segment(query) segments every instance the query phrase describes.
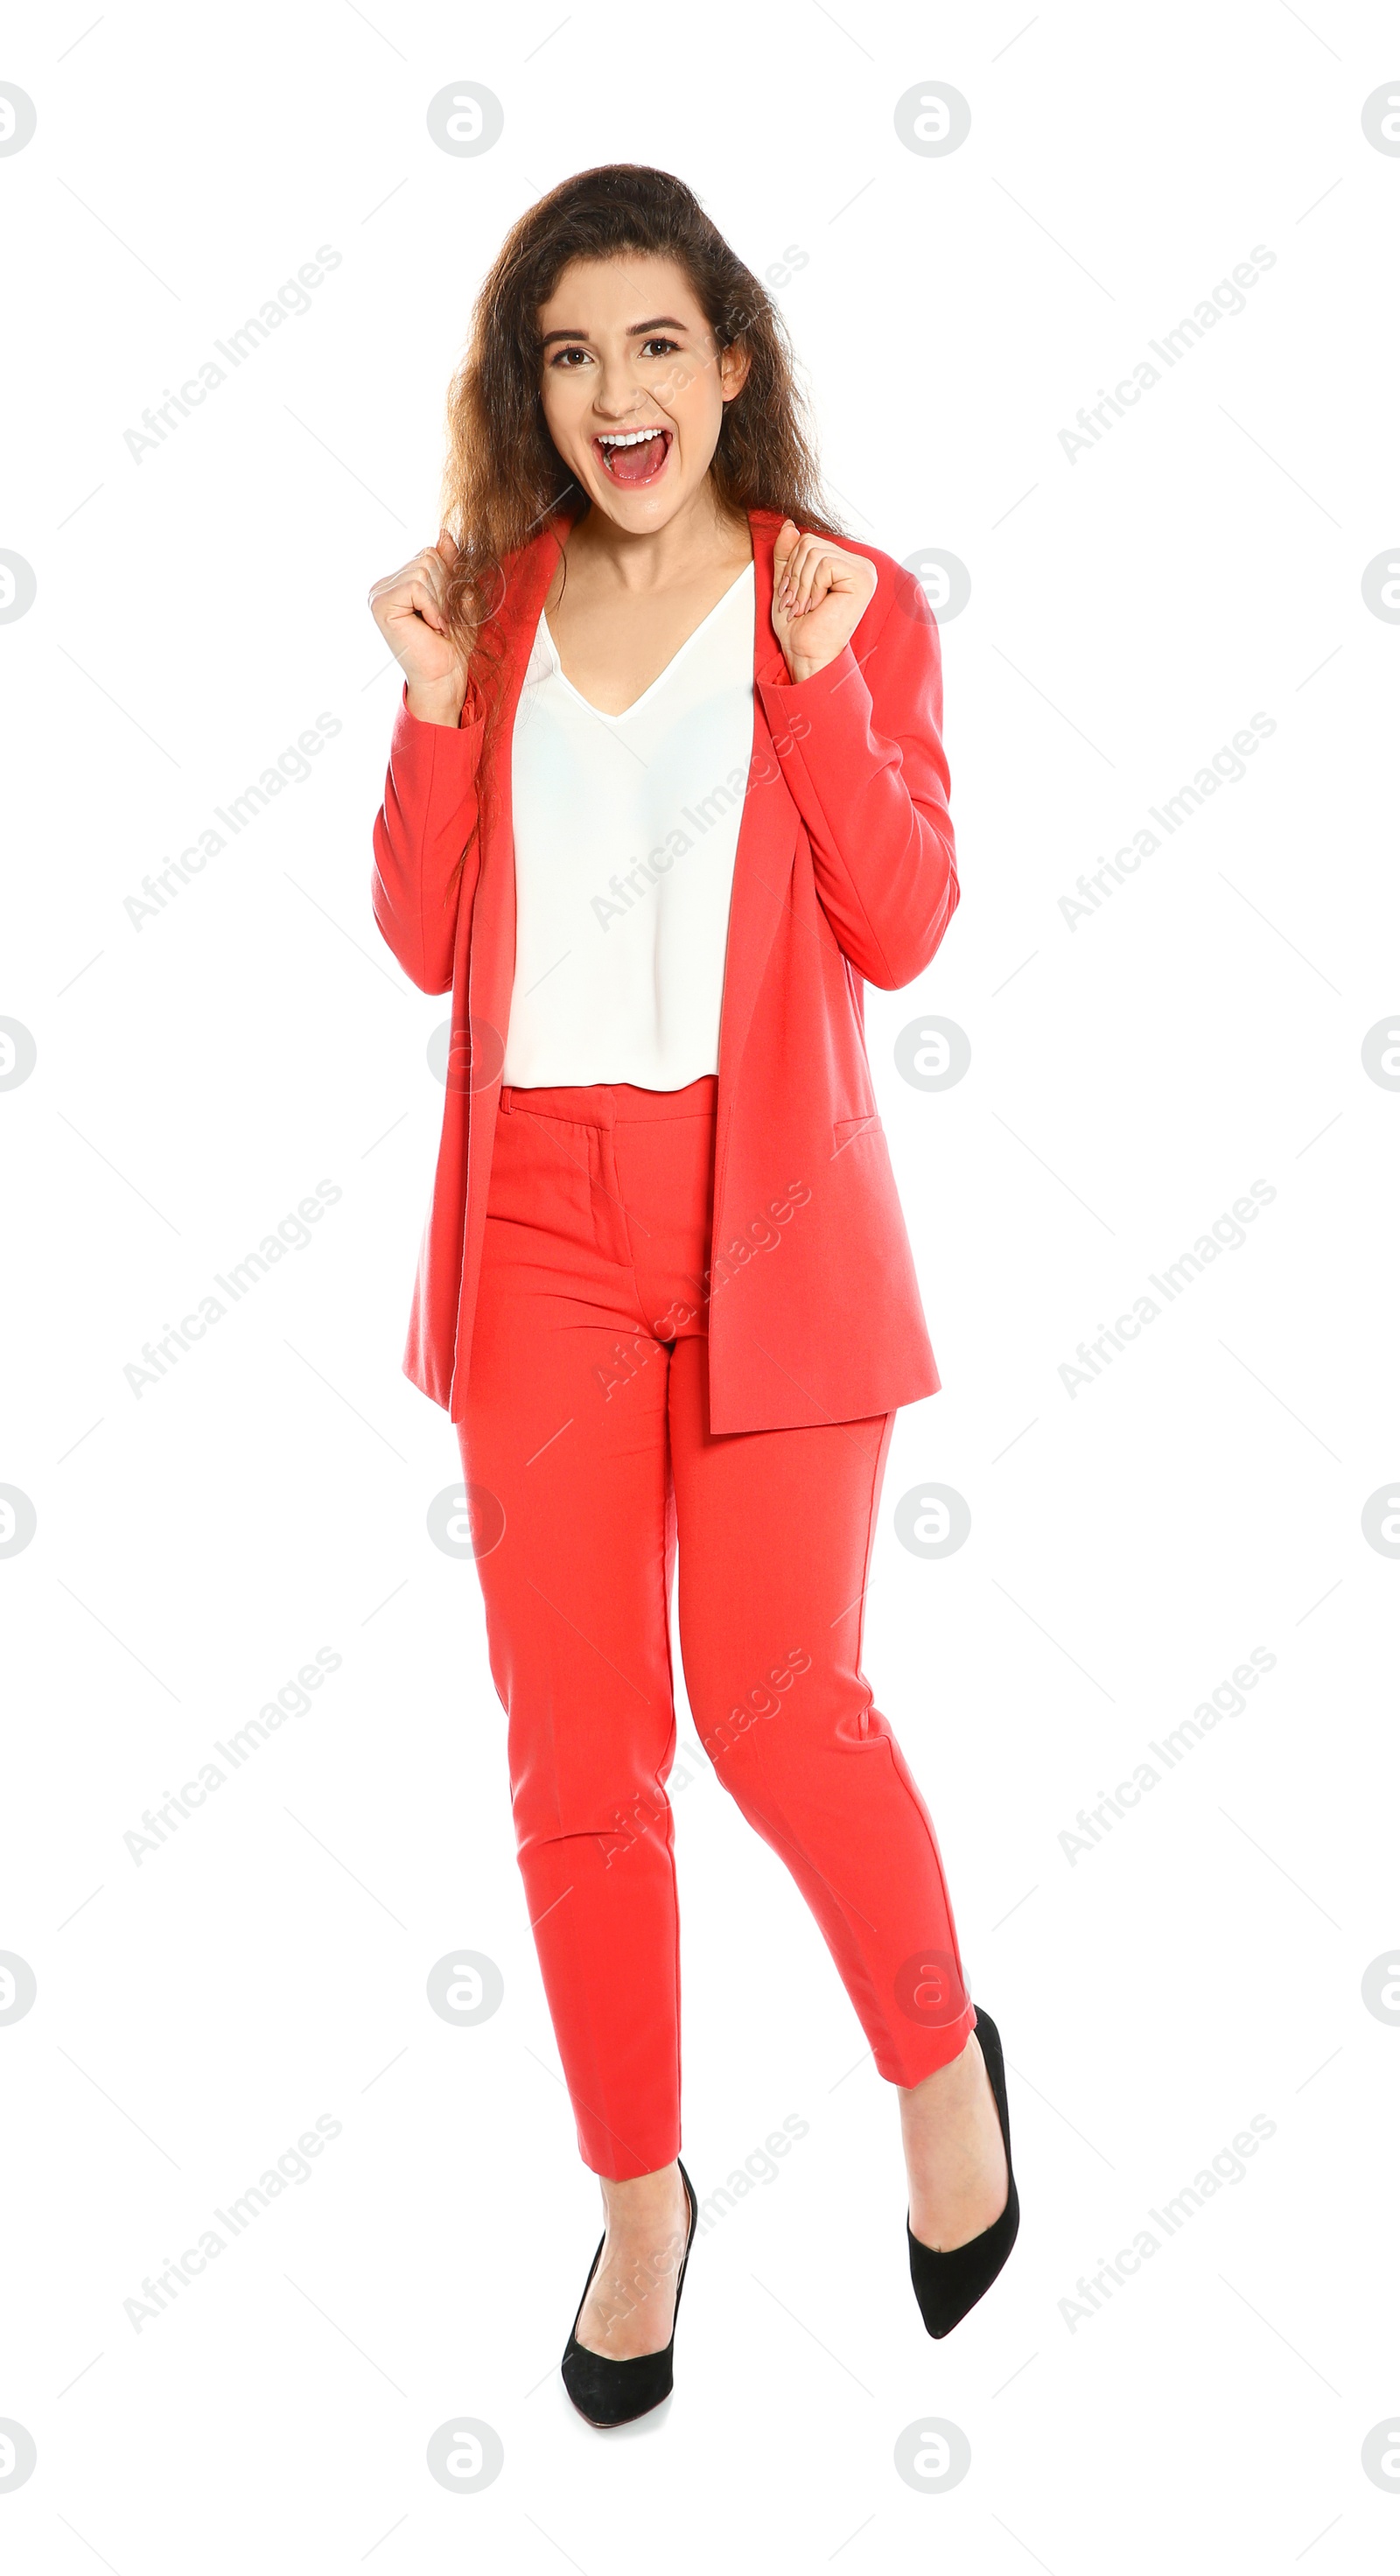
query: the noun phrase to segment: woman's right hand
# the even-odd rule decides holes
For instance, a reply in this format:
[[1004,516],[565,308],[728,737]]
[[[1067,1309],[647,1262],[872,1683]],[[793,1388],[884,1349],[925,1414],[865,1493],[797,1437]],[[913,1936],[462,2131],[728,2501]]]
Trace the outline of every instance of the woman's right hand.
[[395,573],[378,581],[369,592],[369,609],[406,677],[408,711],[420,720],[453,726],[458,725],[467,690],[467,654],[449,633],[441,610],[447,575],[459,552],[451,535],[443,529],[435,546],[428,548]]

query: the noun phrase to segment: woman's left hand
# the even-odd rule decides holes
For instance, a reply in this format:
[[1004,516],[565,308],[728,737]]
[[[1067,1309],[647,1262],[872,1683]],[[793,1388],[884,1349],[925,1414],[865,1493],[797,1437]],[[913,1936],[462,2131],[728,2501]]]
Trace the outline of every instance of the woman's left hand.
[[775,544],[772,623],[794,683],[807,679],[835,659],[844,648],[874,594],[878,582],[875,567],[862,556],[849,553],[824,536],[799,530],[790,519],[784,520]]

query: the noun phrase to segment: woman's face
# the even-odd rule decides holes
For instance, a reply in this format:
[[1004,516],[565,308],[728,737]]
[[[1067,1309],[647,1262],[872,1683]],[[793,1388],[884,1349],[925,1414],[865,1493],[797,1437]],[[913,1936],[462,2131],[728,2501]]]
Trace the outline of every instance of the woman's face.
[[555,447],[597,509],[630,535],[656,532],[694,498],[709,473],[726,402],[740,391],[749,363],[736,347],[721,352],[681,266],[649,253],[570,263],[538,317],[542,337],[541,390],[546,422]]

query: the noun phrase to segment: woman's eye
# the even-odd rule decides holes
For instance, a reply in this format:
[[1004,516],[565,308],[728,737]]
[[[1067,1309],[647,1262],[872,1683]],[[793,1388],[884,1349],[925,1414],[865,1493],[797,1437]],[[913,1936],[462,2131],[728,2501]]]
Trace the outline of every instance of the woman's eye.
[[658,337],[647,341],[643,346],[641,354],[645,356],[650,355],[663,355],[675,353],[679,345],[671,339]]
[[588,352],[579,348],[566,348],[555,353],[550,362],[554,368],[563,368],[568,361],[577,360],[582,361],[586,359]]

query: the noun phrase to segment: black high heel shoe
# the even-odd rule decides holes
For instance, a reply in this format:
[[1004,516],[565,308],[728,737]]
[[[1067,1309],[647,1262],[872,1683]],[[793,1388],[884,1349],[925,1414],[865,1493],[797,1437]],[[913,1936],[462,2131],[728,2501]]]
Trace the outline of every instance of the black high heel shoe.
[[561,2363],[563,2383],[575,2408],[596,2428],[612,2428],[636,2419],[660,2404],[672,2392],[675,2323],[698,2215],[697,2198],[683,2164],[677,2160],[690,2212],[685,2249],[677,2276],[671,2337],[663,2351],[616,2360],[581,2346],[576,2339],[576,2328],[606,2241],[606,2231],[597,2249]]
[[1018,2233],[1020,2212],[1011,2158],[1004,2062],[999,2034],[988,2012],[978,2007],[976,2030],[996,2103],[1007,2162],[1008,2198],[998,2218],[969,2242],[944,2252],[926,2246],[907,2229],[912,2282],[926,2328],[934,2338],[944,2338],[985,2294],[1007,2261]]

